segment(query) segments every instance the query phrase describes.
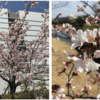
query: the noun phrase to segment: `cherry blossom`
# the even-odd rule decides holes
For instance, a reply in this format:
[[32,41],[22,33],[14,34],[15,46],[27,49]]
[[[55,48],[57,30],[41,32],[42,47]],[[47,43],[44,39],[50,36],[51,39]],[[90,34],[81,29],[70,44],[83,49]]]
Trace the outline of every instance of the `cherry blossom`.
[[96,50],[94,53],[94,58],[100,58],[100,50]]
[[79,12],[80,11],[84,11],[83,7],[81,7],[77,6],[77,11]]
[[86,39],[84,32],[82,30],[78,30],[76,35],[73,35],[71,39],[73,41],[71,42],[75,42],[71,45],[71,49],[75,49],[77,47],[82,46],[85,41],[85,37]]
[[92,89],[92,87],[87,85],[87,84],[83,87],[85,88],[82,88],[81,92],[86,92],[84,93],[88,94],[88,91]]
[[74,15],[72,14],[69,16],[72,18],[74,18]]
[[[52,99],[56,99],[59,100],[60,98],[64,99],[66,96],[64,93],[65,89],[61,87],[58,87],[54,93],[54,96],[53,94]],[[59,93],[59,94],[58,95],[58,93]]]
[[72,86],[74,87],[71,87],[71,84],[73,80],[73,78],[68,79],[70,80],[67,79],[66,85],[67,89],[72,90],[76,87]]
[[94,17],[95,16],[91,15],[87,18],[86,18],[85,22],[86,20],[86,24],[91,26],[92,23],[97,23],[99,20],[98,16]]
[[65,53],[69,56],[66,58],[74,60],[75,61],[77,61],[79,59],[77,55],[71,54],[65,51],[63,52]]
[[65,52],[68,56],[68,59],[72,59],[74,62],[73,61],[74,65],[74,69],[77,71],[83,72],[87,72],[91,71],[98,70],[100,66],[99,64],[94,62],[92,59],[87,56],[86,51],[84,54],[84,58],[81,58],[77,56],[75,56],[72,54]]
[[88,29],[84,32],[86,38],[86,42],[91,43],[94,41],[97,35],[97,29],[93,29],[93,31]]

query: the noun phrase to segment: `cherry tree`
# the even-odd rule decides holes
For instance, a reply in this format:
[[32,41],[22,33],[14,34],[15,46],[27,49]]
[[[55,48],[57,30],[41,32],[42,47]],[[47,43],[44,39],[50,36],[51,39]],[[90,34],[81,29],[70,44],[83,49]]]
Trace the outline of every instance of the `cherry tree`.
[[[35,83],[35,80],[44,81],[48,81],[49,73],[49,67],[46,67],[47,63],[47,61],[46,57],[48,57],[49,53],[49,51],[45,49],[50,45],[46,43],[49,36],[49,27],[47,23],[48,20],[49,22],[49,18],[48,14],[49,10],[47,9],[43,9],[45,13],[40,16],[44,19],[44,20],[41,26],[41,30],[37,33],[38,37],[31,42],[29,42],[26,40],[23,39],[28,35],[26,33],[29,29],[31,27],[25,19],[29,12],[29,7],[34,8],[38,6],[38,2],[32,1],[28,2],[24,1],[25,3],[26,10],[24,10],[24,14],[20,20],[18,17],[14,20],[14,24],[11,24],[8,29],[9,32],[0,31],[0,40],[2,40],[5,42],[3,43],[0,42],[0,76],[3,80],[7,82],[10,88],[10,94],[13,96],[10,98],[14,98],[14,95],[12,95],[16,92],[16,88],[20,85],[25,83],[30,82],[34,90],[34,87],[38,87],[39,86],[39,82]],[[20,12],[16,12],[17,17],[19,13]],[[24,46],[22,47],[21,48],[21,43]],[[5,47],[7,48],[9,49],[5,49]],[[46,77],[48,78],[43,78]],[[40,65],[41,63],[41,67]],[[1,9],[2,11],[2,8]]]
[[[64,93],[65,89],[64,89],[58,84],[53,84],[52,86],[52,90],[53,96],[52,98],[60,99],[61,98],[66,98],[67,95],[68,97],[69,95],[70,99],[81,98],[86,98],[95,99],[100,98],[99,92],[100,78],[100,70],[99,72],[100,62],[100,27],[99,29],[95,28],[92,30],[91,30],[87,28],[84,32],[81,28],[77,30],[71,25],[67,23],[61,25],[57,20],[61,13],[59,13],[55,19],[55,21],[59,24],[55,25],[52,25],[52,35],[54,39],[58,39],[60,38],[67,39],[71,39],[72,42],[71,49],[76,49],[77,47],[78,53],[76,54],[71,54],[65,51],[63,52],[68,55],[67,56],[68,60],[63,62],[64,68],[60,71],[59,71],[57,75],[60,77],[61,74],[65,74],[67,76],[67,80],[66,85],[65,83],[67,89],[67,93]],[[79,73],[77,72],[85,73],[87,76],[87,80],[92,84],[97,84],[97,96],[95,97],[89,94],[91,93],[89,93],[92,89],[92,87],[86,84],[85,83],[82,89],[80,89],[80,93],[75,93],[74,88],[75,90],[75,86],[72,86],[72,82],[74,81],[74,77],[79,77]],[[77,10],[78,12],[82,12],[88,15],[88,16],[86,19],[86,24],[90,26],[91,26],[95,23],[99,23],[100,21],[99,12],[99,8],[97,8],[98,10],[98,14],[97,12],[93,15],[87,14],[85,11],[86,6],[88,6],[93,10],[95,9],[85,1],[80,1],[85,4],[82,7],[78,6],[77,5]],[[60,32],[62,33],[64,37],[60,36],[59,36],[58,32]],[[93,71],[97,72],[94,76],[91,74]],[[100,5],[100,1],[99,1],[94,5]],[[74,15],[69,16],[72,18],[74,18]],[[69,67],[70,64],[70,71],[67,70]]]

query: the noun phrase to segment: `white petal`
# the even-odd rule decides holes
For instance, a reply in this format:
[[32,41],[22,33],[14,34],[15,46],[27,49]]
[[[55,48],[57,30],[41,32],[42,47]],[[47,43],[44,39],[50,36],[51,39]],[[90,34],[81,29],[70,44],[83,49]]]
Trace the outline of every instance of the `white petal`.
[[80,44],[75,42],[71,45],[71,49],[75,49],[77,47],[82,45]]
[[90,86],[88,86],[91,91],[92,87]]
[[96,38],[97,33],[97,29],[95,28],[93,31],[93,34]]
[[68,56],[73,55],[65,51],[62,51],[68,55]]
[[75,88],[75,86],[73,86],[72,89],[73,91]]

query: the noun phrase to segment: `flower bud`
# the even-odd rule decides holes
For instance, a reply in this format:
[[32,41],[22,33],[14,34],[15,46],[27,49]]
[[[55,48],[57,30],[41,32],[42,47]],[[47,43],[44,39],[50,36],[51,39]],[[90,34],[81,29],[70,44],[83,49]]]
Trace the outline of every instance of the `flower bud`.
[[93,42],[93,46],[97,46],[97,43],[95,42]]
[[67,67],[64,67],[64,69],[67,69]]
[[99,37],[97,35],[95,38],[96,41],[99,41]]
[[98,1],[99,6],[100,5],[100,1]]
[[66,95],[65,94],[61,94],[60,97],[61,99],[62,97],[62,99],[66,97]]
[[99,7],[97,11],[100,12],[100,8]]
[[77,98],[79,95],[79,93],[77,93],[76,96]]
[[87,88],[87,84],[83,87],[86,88]]

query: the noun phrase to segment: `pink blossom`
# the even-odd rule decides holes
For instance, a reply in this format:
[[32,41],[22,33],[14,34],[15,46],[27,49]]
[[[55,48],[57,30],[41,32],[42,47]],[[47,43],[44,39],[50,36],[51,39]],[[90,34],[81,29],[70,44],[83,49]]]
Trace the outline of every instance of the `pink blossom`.
[[94,41],[97,34],[97,29],[95,29],[92,31],[88,29],[85,31],[86,41],[86,42],[91,43]]
[[99,13],[100,12],[100,8],[98,8]]
[[33,4],[31,4],[31,8],[34,8],[36,6]]
[[44,14],[42,14],[41,15],[44,19]]
[[74,18],[74,15],[72,14],[69,16],[72,18]]
[[86,89],[87,91],[92,89],[92,87],[87,85],[87,84],[83,87],[85,88],[82,88],[81,92],[85,92]]
[[95,42],[93,42],[93,46],[97,46],[97,43]]
[[20,72],[16,73],[20,76],[22,76],[22,72]]
[[5,44],[1,43],[0,42],[0,46],[3,46]]
[[25,3],[25,7],[29,6],[28,5],[28,3]]
[[36,7],[37,7],[39,3],[37,2],[35,2]]
[[79,93],[77,93],[76,95],[78,98],[79,94]]
[[25,76],[27,76],[27,78],[33,78],[33,73],[29,73]]
[[5,2],[5,4],[6,6],[8,2]]
[[48,11],[47,8],[46,10],[45,8],[44,11],[47,15]]
[[100,58],[100,50],[96,50],[94,53],[94,58]]
[[80,11],[84,11],[83,7],[79,7],[78,5],[77,9],[78,13]]
[[67,69],[67,67],[64,67],[64,69]]
[[59,94],[59,97],[62,99],[66,98],[66,96],[63,92],[62,94]]

